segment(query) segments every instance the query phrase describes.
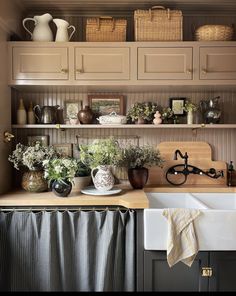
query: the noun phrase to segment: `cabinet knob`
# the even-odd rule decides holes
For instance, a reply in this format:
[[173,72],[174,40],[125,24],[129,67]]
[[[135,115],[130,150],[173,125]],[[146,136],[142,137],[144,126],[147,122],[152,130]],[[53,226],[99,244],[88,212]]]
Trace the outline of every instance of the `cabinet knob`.
[[202,267],[201,276],[204,277],[211,277],[213,275],[213,271],[211,267]]
[[6,143],[12,142],[11,141],[14,137],[14,135],[7,131],[5,131],[3,137],[3,141]]
[[206,69],[202,69],[201,72],[203,74],[207,74],[207,70]]
[[81,74],[83,73],[83,70],[81,69],[76,69],[76,73]]
[[191,69],[187,69],[186,72],[188,74],[192,74],[193,72],[193,70]]
[[65,74],[68,73],[68,69],[61,69],[61,72]]

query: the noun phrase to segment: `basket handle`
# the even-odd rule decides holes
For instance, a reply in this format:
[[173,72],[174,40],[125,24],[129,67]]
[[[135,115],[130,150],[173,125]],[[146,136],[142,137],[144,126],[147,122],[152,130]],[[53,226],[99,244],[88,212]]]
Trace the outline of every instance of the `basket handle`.
[[97,18],[97,30],[100,31],[100,20],[105,19],[112,20],[112,28],[111,32],[113,32],[115,28],[115,19],[113,17],[109,16],[101,16]]
[[152,6],[150,10],[149,8],[149,13],[151,21],[152,19],[152,10],[157,10],[155,9],[163,10],[167,10],[167,16],[169,21],[170,19],[170,10],[168,7],[167,9],[163,6]]

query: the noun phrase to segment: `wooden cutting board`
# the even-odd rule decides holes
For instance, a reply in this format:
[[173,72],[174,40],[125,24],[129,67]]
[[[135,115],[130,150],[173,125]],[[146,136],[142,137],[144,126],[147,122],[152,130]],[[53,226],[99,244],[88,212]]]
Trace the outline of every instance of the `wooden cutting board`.
[[[183,164],[184,160],[178,154],[178,159],[174,161],[174,154],[177,149],[179,149],[183,155],[186,151],[189,157],[188,160],[188,164],[196,166],[204,171],[208,171],[210,168],[214,168],[218,171],[223,170],[224,174],[224,177],[219,177],[218,179],[214,179],[204,175],[203,176],[190,174],[187,179],[185,185],[195,185],[193,184],[202,185],[215,185],[227,185],[227,166],[226,162],[222,161],[212,161],[212,148],[208,143],[204,142],[161,142],[158,147],[160,151],[161,155],[165,160],[163,169],[156,167],[152,167],[149,172],[150,173],[148,183],[149,184],[157,185],[162,184],[169,184],[165,177],[167,169],[177,164]],[[177,182],[181,180],[182,176],[174,175],[170,177],[172,181]]]

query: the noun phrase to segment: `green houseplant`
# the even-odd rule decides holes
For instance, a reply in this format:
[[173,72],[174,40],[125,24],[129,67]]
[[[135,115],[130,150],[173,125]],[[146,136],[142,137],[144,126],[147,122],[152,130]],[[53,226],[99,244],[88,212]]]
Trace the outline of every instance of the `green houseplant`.
[[78,168],[77,161],[77,160],[73,158],[64,157],[62,158],[54,158],[49,160],[45,160],[43,161],[44,171],[45,169],[44,175],[45,179],[47,179],[51,185],[51,188],[54,193],[58,196],[63,197],[67,197],[70,193],[72,189],[72,185],[73,179],[75,176]]
[[[81,161],[92,169],[91,174],[94,185],[97,190],[102,191],[106,191],[112,189],[115,181],[113,176],[110,170],[110,166],[116,164],[118,155],[120,154],[120,148],[118,142],[113,138],[106,139],[99,139],[95,140],[92,144],[86,145],[79,145],[80,153],[80,157]],[[96,176],[95,174],[96,171]]]
[[137,102],[130,108],[127,114],[127,118],[129,121],[141,124],[148,122],[152,122],[154,118],[154,115],[158,109],[158,107],[156,103],[150,102]]
[[160,155],[159,150],[155,149],[151,146],[143,146],[141,147],[132,145],[121,150],[120,158],[117,163],[120,166],[128,168],[128,178],[131,184],[134,189],[142,189],[145,185],[148,179],[149,172],[147,167],[156,166],[162,166],[163,160]]
[[14,167],[19,171],[21,167],[27,170],[23,173],[21,184],[22,188],[27,191],[34,192],[42,192],[48,189],[47,183],[43,177],[43,161],[51,159],[57,155],[56,152],[52,146],[46,147],[48,146],[43,146],[40,142],[36,142],[36,144],[32,146],[26,146],[20,143],[17,144],[15,149],[9,157],[8,160],[13,163]]

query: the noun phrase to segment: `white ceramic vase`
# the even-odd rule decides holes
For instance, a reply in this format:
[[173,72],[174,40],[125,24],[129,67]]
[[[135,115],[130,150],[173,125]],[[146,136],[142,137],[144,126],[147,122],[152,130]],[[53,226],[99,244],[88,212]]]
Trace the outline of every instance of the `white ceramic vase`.
[[[70,25],[69,24],[68,22],[62,19],[53,19],[53,21],[56,25],[57,27],[57,31],[55,41],[58,42],[66,42],[70,41],[70,40],[72,36],[75,32],[75,30],[76,30],[74,26]],[[71,29],[73,29],[69,37],[68,30]]]
[[[114,185],[115,181],[114,177],[111,172],[110,167],[111,166],[105,165],[101,165],[96,168],[92,169],[91,175],[95,188],[100,191],[107,191],[112,189]],[[95,170],[97,170],[97,172],[95,175]]]
[[188,111],[187,116],[187,124],[193,124],[193,111]]

